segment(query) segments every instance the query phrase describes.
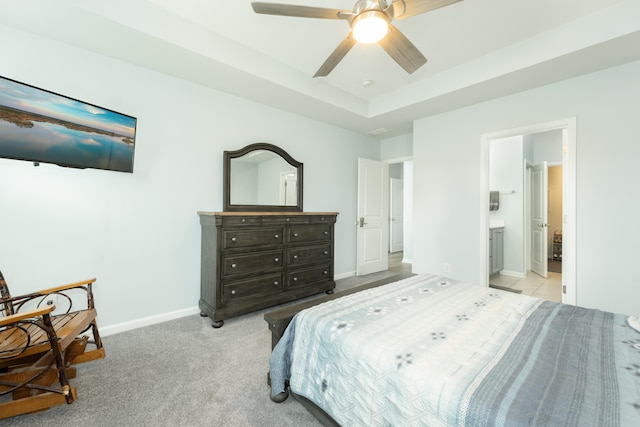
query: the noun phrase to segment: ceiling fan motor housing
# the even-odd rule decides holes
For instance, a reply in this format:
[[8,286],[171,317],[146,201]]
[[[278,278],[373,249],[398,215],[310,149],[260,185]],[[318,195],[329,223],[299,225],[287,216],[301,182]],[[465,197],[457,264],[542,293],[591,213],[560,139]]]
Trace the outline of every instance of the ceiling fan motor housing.
[[[395,15],[395,11],[392,2],[384,0],[358,0],[354,6],[353,10],[352,21],[360,15],[370,11],[377,11],[381,12],[386,15],[390,23],[392,21]],[[402,1],[396,1],[396,3],[402,3]]]

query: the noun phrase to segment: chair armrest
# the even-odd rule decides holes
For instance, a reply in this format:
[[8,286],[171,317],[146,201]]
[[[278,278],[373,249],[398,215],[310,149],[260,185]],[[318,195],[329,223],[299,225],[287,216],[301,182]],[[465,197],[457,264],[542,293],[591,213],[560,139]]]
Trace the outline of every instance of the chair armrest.
[[13,304],[14,312],[20,312],[23,306],[30,301],[34,301],[39,299],[43,299],[52,294],[59,294],[65,296],[69,302],[69,306],[66,308],[58,307],[67,312],[71,310],[74,301],[67,295],[63,292],[75,289],[80,289],[86,291],[87,304],[88,308],[93,308],[94,304],[92,288],[93,283],[97,280],[94,278],[85,280],[37,291],[30,293],[7,298],[2,302]]
[[55,287],[37,291],[32,294],[40,294],[44,295],[59,292],[76,288],[92,284],[96,281],[96,278],[92,278],[87,280],[72,283]]
[[56,307],[52,305],[20,313],[15,314],[0,318],[0,327],[9,326],[25,319],[44,316],[43,315],[51,313]]

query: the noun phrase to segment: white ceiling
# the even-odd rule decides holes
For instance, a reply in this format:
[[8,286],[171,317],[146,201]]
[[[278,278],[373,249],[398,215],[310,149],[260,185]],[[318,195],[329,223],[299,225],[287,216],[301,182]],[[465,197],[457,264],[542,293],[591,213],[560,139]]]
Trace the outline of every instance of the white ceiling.
[[[16,1],[0,0],[0,24],[15,27],[263,103],[363,133],[385,129],[377,138],[385,138],[410,132],[414,119],[640,59],[640,0],[468,0],[394,23],[430,61],[410,76],[377,45],[356,45],[329,76],[313,79],[313,74],[349,31],[347,21],[285,17],[254,14],[249,0],[26,0]],[[275,0],[282,3],[350,10],[356,0]],[[362,86],[362,80],[371,80],[374,84]]]

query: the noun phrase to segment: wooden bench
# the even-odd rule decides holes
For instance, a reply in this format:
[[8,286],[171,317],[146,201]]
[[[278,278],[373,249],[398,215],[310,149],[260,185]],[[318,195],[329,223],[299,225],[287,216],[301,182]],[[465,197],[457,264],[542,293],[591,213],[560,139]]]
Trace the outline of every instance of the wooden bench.
[[265,313],[264,318],[268,326],[272,333],[272,350],[283,335],[285,330],[295,315],[299,312],[307,308],[338,298],[365,290],[373,288],[410,277],[414,275],[413,273],[399,273],[399,274],[375,281],[355,287],[351,289],[313,299]]

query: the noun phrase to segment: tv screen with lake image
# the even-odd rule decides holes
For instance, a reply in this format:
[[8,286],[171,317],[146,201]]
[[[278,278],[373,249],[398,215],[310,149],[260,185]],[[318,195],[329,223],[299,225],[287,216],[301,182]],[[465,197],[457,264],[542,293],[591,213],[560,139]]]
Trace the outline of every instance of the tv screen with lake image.
[[83,168],[90,168],[128,172],[133,172],[133,167],[135,144],[136,118],[63,96],[6,78],[0,76],[0,157],[30,161],[36,163],[51,163],[66,167]]

